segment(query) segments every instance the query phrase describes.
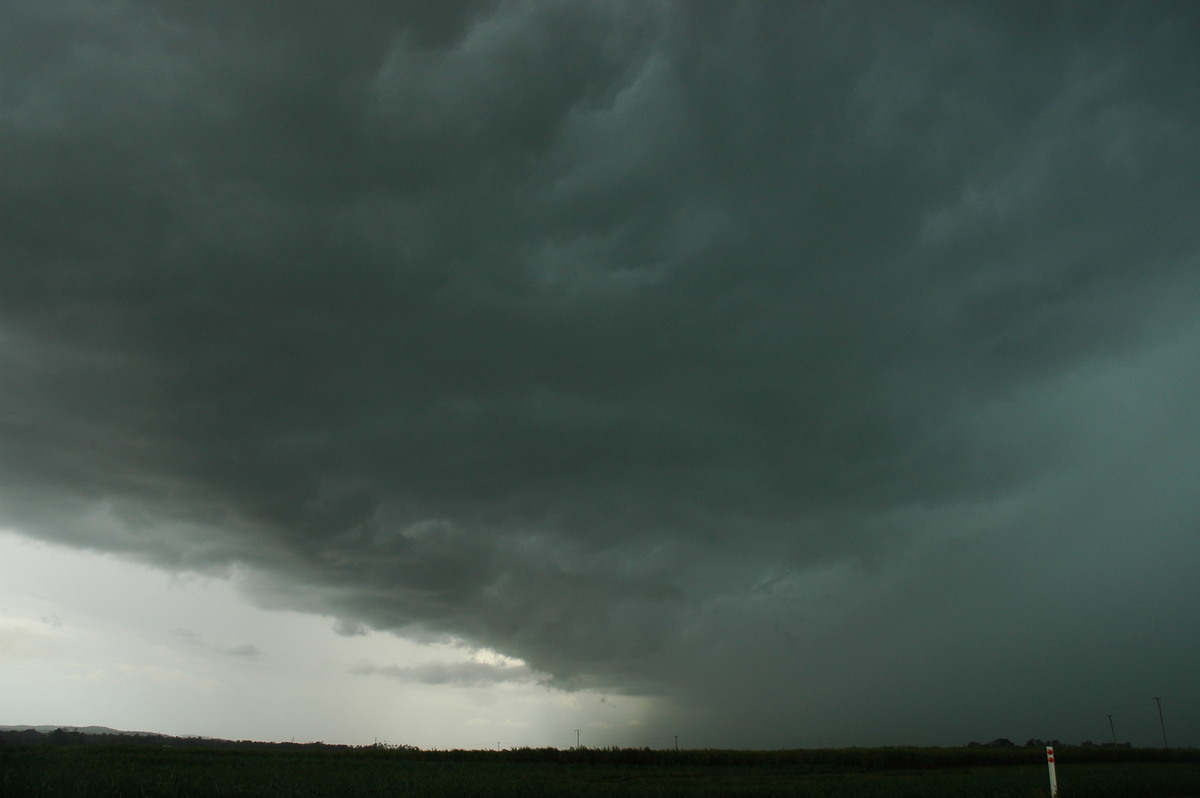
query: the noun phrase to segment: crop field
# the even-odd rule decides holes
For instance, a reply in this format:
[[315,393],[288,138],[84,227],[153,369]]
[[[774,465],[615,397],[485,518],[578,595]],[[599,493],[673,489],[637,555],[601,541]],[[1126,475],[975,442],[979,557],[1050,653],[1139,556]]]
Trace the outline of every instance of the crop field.
[[[507,798],[550,796],[601,797],[619,796],[672,797],[792,796],[818,798],[1049,798],[1049,787],[1043,751],[1036,749],[989,751],[915,748],[772,751],[653,751],[645,749],[521,749],[510,751],[426,751],[380,748],[299,747],[284,750],[96,745],[69,747],[0,745],[0,796],[89,796],[383,796]],[[1200,795],[1200,751],[1122,750],[1059,749],[1057,768],[1061,798],[1188,798]]]

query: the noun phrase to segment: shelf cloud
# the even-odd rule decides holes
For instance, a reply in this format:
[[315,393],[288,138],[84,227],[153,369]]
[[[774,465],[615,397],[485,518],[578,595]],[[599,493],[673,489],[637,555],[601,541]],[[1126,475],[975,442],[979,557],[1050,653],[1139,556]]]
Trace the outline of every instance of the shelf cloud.
[[[549,685],[657,697],[661,729],[705,729],[715,744],[760,746],[948,742],[1012,734],[1103,738],[1104,712],[1172,695],[1180,744],[1199,742],[1197,600],[1200,353],[1200,9],[1189,4],[1023,3],[994,6],[643,2],[291,3],[286,13],[242,3],[121,2],[54,4],[14,0],[0,17],[0,525],[29,536],[187,572],[244,571],[256,602],[337,617],[337,633],[461,639],[528,664],[370,666],[369,673],[424,683],[491,684],[545,673]],[[225,653],[258,656],[250,643]]]

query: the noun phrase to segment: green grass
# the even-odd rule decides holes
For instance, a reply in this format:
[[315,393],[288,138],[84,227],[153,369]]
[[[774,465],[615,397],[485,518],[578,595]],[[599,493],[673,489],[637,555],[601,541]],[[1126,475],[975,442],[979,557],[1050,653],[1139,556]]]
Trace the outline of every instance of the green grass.
[[[513,798],[546,796],[660,798],[758,796],[814,798],[1048,798],[1048,780],[1042,754],[1034,748],[998,753],[959,749],[859,749],[771,752],[604,750],[590,749],[495,752],[477,751],[400,751],[373,749],[294,750],[252,750],[93,746],[0,746],[0,797],[51,796],[102,798],[109,796],[357,796]],[[1200,760],[1193,751],[1170,756],[1121,752],[1118,761],[1077,759],[1060,749],[1058,771],[1061,798],[1161,798],[1200,795]]]

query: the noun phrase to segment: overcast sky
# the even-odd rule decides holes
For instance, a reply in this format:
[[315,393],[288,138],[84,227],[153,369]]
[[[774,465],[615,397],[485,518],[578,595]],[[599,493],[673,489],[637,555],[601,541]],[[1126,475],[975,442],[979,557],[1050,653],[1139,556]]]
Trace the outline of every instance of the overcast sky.
[[1193,3],[433,2],[2,0],[0,17],[0,723],[96,724],[218,736],[459,746],[590,744],[770,747],[1108,739],[1160,746],[1158,695],[1171,745],[1200,745],[1200,53],[1200,6]]

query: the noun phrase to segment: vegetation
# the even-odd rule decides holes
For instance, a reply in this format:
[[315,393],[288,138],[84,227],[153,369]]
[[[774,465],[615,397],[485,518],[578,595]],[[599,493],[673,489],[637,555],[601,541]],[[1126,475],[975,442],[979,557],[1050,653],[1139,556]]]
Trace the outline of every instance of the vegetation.
[[[664,751],[645,749],[520,749],[508,751],[424,751],[409,747],[374,746],[278,745],[251,747],[128,744],[30,745],[0,743],[0,795],[10,798],[25,796],[340,796],[467,796],[505,798],[550,796],[662,798],[756,796],[922,798],[1046,798],[1049,791],[1043,754],[1028,748],[898,748],[765,751]],[[1058,751],[1058,773],[1061,798],[1132,798],[1200,795],[1200,751],[1077,747]]]

